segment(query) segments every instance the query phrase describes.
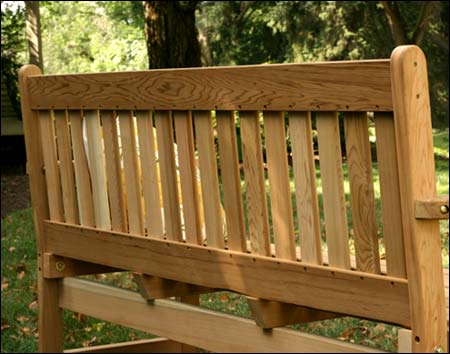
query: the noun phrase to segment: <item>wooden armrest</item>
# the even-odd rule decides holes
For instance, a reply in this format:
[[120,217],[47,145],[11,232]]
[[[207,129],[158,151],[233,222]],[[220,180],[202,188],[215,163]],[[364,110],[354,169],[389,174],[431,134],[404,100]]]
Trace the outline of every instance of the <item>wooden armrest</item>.
[[449,196],[447,195],[445,196],[437,196],[429,199],[423,200],[415,200],[415,217],[418,219],[449,219]]

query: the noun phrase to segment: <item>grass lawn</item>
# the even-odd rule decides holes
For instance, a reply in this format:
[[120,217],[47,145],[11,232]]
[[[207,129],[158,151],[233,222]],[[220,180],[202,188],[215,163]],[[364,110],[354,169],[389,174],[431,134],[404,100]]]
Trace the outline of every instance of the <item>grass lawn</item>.
[[[2,258],[1,271],[2,300],[1,305],[2,314],[1,327],[2,337],[1,352],[37,352],[37,296],[36,273],[36,253],[31,209],[15,211],[1,220],[1,254]],[[333,337],[390,351],[396,350],[397,342],[397,327],[375,322],[346,317],[337,319],[317,322],[292,327],[308,332]],[[82,315],[66,311],[64,315],[65,319],[65,342],[67,348],[104,344],[152,337],[151,335],[128,329]],[[242,296],[228,292],[201,295],[201,305],[207,308],[231,313],[242,316],[249,316],[248,306]],[[434,136],[435,145],[438,194],[448,194],[449,190],[448,130],[436,131]],[[135,289],[130,273],[112,273],[114,274],[96,276],[97,279],[121,287]],[[449,244],[448,221],[442,221],[441,226],[442,254],[445,267],[449,265]],[[377,199],[378,217],[380,216],[377,167],[374,163],[375,194]],[[346,183],[346,193],[348,198],[348,183]],[[320,187],[320,177],[318,183]]]

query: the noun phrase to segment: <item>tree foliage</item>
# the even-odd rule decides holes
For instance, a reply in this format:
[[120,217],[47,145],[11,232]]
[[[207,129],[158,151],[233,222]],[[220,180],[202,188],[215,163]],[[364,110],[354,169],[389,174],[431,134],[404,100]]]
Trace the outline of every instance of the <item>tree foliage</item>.
[[143,8],[141,2],[101,1],[94,2],[84,1],[46,1],[41,3],[41,19],[44,53],[44,65],[47,73],[91,72],[97,71],[141,70],[146,68],[146,62],[145,41],[143,29]]
[[1,74],[5,81],[7,92],[13,107],[20,118],[20,105],[18,87],[18,71],[21,65],[25,64],[25,13],[23,7],[15,6],[8,2],[2,0],[1,5]]

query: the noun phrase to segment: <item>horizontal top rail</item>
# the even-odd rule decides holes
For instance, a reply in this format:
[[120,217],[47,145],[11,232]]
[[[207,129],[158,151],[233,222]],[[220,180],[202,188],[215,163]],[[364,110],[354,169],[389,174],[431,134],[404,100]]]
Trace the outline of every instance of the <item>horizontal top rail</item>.
[[392,101],[389,60],[341,61],[340,62],[262,65],[204,68],[168,69],[128,72],[30,76],[27,81],[32,109],[115,109],[196,110],[272,110],[297,111],[393,111]]

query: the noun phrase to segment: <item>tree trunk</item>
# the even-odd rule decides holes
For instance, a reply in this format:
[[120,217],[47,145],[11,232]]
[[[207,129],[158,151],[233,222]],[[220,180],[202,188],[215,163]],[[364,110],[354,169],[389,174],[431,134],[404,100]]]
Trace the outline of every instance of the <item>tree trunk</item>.
[[42,45],[41,35],[40,28],[40,20],[39,1],[25,1],[26,9],[26,35],[28,43],[29,55],[29,60],[30,64],[37,65],[43,73]]
[[145,25],[145,30],[150,69],[161,68],[192,67],[201,66],[201,54],[200,47],[197,36],[197,30],[195,24],[195,11],[198,1],[144,1]]

